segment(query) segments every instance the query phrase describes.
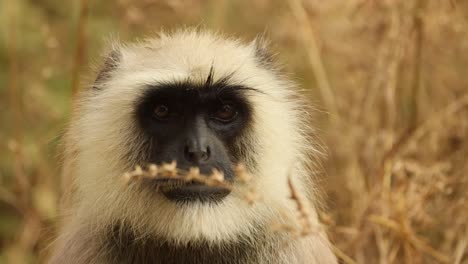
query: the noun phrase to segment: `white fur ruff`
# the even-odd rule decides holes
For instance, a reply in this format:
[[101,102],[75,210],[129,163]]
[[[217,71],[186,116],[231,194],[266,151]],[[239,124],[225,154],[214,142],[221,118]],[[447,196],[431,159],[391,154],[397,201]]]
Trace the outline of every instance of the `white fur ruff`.
[[[255,53],[255,42],[246,45],[205,32],[181,31],[170,35],[164,35],[135,44],[126,46],[114,45],[121,55],[120,61],[108,80],[101,84],[98,91],[88,90],[83,93],[68,135],[68,141],[75,153],[67,154],[73,161],[74,182],[77,192],[74,199],[81,202],[75,204],[74,216],[80,220],[93,219],[102,225],[119,221],[125,221],[131,224],[135,231],[142,236],[156,235],[180,243],[202,240],[212,242],[229,241],[253,233],[258,223],[265,224],[281,221],[280,212],[293,212],[295,206],[288,198],[290,194],[287,184],[288,174],[292,172],[299,182],[307,176],[302,161],[307,160],[306,153],[314,150],[303,134],[309,129],[302,120],[300,105],[293,98],[294,86],[260,62]],[[148,85],[188,80],[194,83],[204,83],[212,67],[214,71],[214,82],[228,75],[232,75],[228,83],[259,89],[263,94],[250,93],[248,98],[253,106],[253,128],[249,140],[259,147],[256,160],[259,167],[252,182],[262,200],[252,206],[243,200],[241,193],[235,190],[219,204],[201,203],[181,206],[167,200],[162,196],[149,196],[129,188],[123,188],[121,178],[126,168],[121,162],[121,156],[138,135],[133,110],[136,101]]]

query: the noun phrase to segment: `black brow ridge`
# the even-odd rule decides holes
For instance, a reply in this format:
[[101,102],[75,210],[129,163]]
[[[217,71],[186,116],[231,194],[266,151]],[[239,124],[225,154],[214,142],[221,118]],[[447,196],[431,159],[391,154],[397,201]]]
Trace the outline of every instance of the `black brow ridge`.
[[167,89],[167,91],[172,91],[176,90],[183,91],[202,91],[206,89],[215,89],[218,94],[224,93],[227,89],[231,92],[240,91],[251,91],[265,95],[268,95],[264,92],[256,88],[246,86],[239,84],[228,84],[234,73],[229,74],[213,83],[213,78],[214,70],[211,66],[210,72],[204,84],[193,83],[190,79],[182,80],[178,80],[173,82],[169,81],[161,82],[154,84],[148,86],[157,90],[162,91]]

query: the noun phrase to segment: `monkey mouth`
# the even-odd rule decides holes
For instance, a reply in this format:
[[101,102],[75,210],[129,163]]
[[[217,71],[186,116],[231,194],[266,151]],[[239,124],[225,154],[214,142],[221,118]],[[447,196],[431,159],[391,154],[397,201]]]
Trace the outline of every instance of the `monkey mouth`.
[[185,203],[200,201],[198,202],[218,202],[230,194],[231,190],[228,186],[210,186],[202,183],[196,182],[183,183],[179,182],[169,182],[169,180],[166,184],[160,185],[159,189],[166,198],[172,201],[180,203],[180,202]]

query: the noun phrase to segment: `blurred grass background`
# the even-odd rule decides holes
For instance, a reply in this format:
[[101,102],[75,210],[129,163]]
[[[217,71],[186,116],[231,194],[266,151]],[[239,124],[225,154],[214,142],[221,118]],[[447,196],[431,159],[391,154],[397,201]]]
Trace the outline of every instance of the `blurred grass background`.
[[285,67],[307,92],[304,96],[319,110],[315,120],[318,132],[328,149],[328,155],[324,163],[323,185],[327,193],[328,213],[322,215],[342,263],[468,263],[468,177],[468,1],[456,0],[231,0],[122,0],[116,1],[0,0],[0,263],[35,263],[43,261],[47,245],[54,233],[59,191],[60,152],[59,141],[70,112],[72,91],[92,80],[89,66],[97,62],[109,36],[117,37],[124,41],[133,40],[163,29],[171,29],[186,25],[202,26],[251,40],[255,35],[266,32]]

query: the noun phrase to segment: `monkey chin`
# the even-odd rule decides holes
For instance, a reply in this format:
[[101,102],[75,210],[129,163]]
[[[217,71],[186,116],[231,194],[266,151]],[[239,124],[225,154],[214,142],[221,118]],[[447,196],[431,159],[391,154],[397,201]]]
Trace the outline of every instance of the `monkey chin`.
[[139,236],[143,237],[150,236],[158,237],[168,242],[177,244],[198,243],[205,243],[214,244],[231,242],[241,237],[248,237],[256,230],[257,226],[269,222],[271,218],[271,209],[260,204],[252,205],[247,204],[238,189],[234,188],[228,195],[227,191],[223,190],[225,197],[217,199],[213,197],[185,198],[176,200],[166,197],[171,195],[175,196],[177,191],[170,189],[164,192],[160,190],[156,192],[145,187],[147,195],[139,196],[132,196],[131,202],[124,203],[124,207],[116,208],[112,215],[124,222]]

